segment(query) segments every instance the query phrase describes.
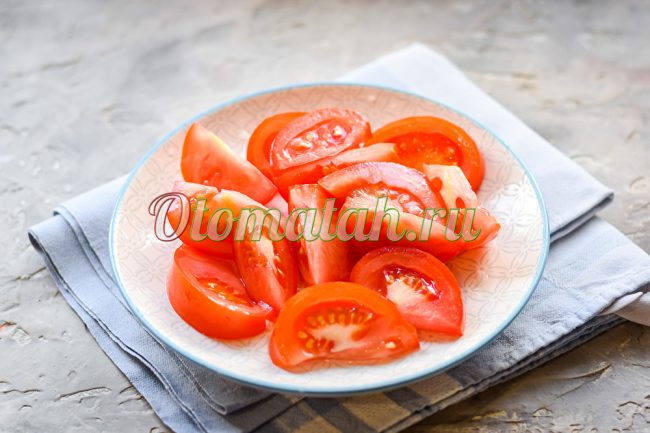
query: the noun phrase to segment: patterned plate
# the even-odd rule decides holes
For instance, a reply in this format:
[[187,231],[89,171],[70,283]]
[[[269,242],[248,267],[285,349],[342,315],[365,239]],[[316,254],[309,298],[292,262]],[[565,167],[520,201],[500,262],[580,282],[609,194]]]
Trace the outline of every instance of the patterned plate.
[[[111,253],[115,274],[124,296],[134,313],[157,338],[181,354],[221,375],[253,386],[290,393],[321,395],[342,395],[391,388],[441,372],[466,358],[493,339],[510,323],[523,307],[540,278],[548,250],[548,225],[541,195],[529,172],[500,140],[478,124],[450,108],[418,96],[378,87],[341,84],[319,84],[278,89],[241,98],[220,106],[189,121],[168,135],[145,156],[132,172],[123,190],[114,214],[110,234]],[[289,111],[304,111],[333,106],[352,108],[365,114],[375,128],[395,119],[417,115],[432,115],[447,119],[463,127],[477,143],[485,159],[485,179],[479,192],[482,201],[503,226],[496,239],[484,248],[464,253],[449,264],[463,289],[465,316],[464,336],[457,341],[446,343],[423,343],[420,351],[388,364],[369,366],[348,366],[339,364],[298,374],[289,373],[274,366],[267,353],[269,331],[255,338],[233,342],[224,342],[211,339],[197,332],[177,316],[166,297],[165,282],[176,244],[160,242],[153,234],[153,218],[148,213],[148,205],[155,196],[169,191],[174,181],[180,178],[179,160],[184,136],[190,123],[196,121],[214,132],[243,154],[250,133],[261,120],[272,114]]]

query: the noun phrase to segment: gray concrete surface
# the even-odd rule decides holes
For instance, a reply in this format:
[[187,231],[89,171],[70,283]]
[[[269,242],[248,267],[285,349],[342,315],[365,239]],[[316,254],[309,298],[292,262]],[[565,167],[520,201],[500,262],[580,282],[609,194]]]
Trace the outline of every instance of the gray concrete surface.
[[[412,41],[421,41],[449,56],[480,85],[586,169],[617,191],[616,201],[602,214],[645,249],[650,251],[650,2],[517,2],[513,1],[383,2],[218,1],[168,2],[38,1],[6,0],[0,1],[0,325],[0,432],[80,432],[111,431],[158,432],[166,430],[145,402],[104,355],[60,295],[25,236],[26,227],[48,216],[55,204],[128,171],[143,152],[178,123],[228,97],[284,83],[330,79]],[[650,431],[650,330],[626,323],[547,365],[429,418],[410,430],[421,432],[481,431],[586,432]]]

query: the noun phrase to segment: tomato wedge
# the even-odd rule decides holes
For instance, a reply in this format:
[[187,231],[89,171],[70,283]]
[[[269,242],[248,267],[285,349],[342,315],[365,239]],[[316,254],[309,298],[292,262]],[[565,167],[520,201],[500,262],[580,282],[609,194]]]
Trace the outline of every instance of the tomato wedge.
[[[255,300],[264,302],[272,307],[277,312],[281,309],[287,299],[295,293],[298,285],[298,273],[290,243],[285,239],[272,239],[269,230],[274,229],[272,225],[282,226],[281,216],[276,217],[272,214],[266,217],[261,213],[257,215],[253,214],[246,217],[247,221],[243,221],[245,215],[244,210],[260,210],[264,212],[269,211],[266,207],[247,196],[236,191],[222,190],[217,201],[221,206],[231,210],[234,217],[238,219],[238,224],[245,224],[246,230],[242,230],[243,237],[239,238],[237,233],[238,227],[233,229],[233,247],[236,264],[246,286],[248,294]],[[259,229],[259,238],[252,236]]]
[[269,350],[272,362],[280,368],[291,370],[304,363],[316,360],[340,360],[358,363],[364,363],[386,361],[403,356],[418,349],[419,345],[416,329],[401,316],[394,304],[373,290],[360,285],[346,282],[334,282],[311,286],[300,291],[286,303],[278,318],[270,340]]
[[286,195],[289,188],[294,185],[301,184],[309,184],[317,182],[323,176],[343,168],[360,163],[367,162],[398,162],[399,159],[395,150],[395,145],[391,143],[380,143],[369,146],[360,148],[350,149],[335,156],[285,170],[273,179],[281,194]]
[[339,108],[328,108],[317,110],[295,119],[280,130],[272,144],[271,151],[271,170],[276,177],[283,170],[333,156],[349,148],[356,147],[370,137],[370,124],[364,116],[352,110]]
[[[349,245],[338,238],[326,240],[321,237],[312,240],[306,239],[304,235],[298,242],[297,262],[302,277],[310,285],[347,279],[351,268]],[[296,209],[312,209],[316,210],[313,226],[314,230],[320,229],[321,235],[326,230],[334,230],[334,227],[323,227],[323,210],[328,196],[322,188],[315,184],[294,185],[289,191],[289,211]],[[303,230],[312,232],[312,227],[308,224]]]
[[272,310],[268,305],[255,303],[248,295],[232,260],[222,259],[204,255],[186,246],[182,246],[174,253],[174,262],[168,276],[167,287],[168,298],[173,308],[182,319],[198,331],[210,337],[222,339],[235,339],[252,337],[266,330],[266,321]]
[[[170,224],[175,230],[180,231],[180,240],[185,244],[206,253],[227,257],[232,256],[233,250],[232,239],[229,237],[219,241],[212,240],[206,236],[211,213],[223,207],[219,198],[220,190],[214,187],[186,182],[178,181],[174,184],[173,191],[184,194],[189,200],[189,205],[190,209],[185,209],[181,200],[175,200],[171,205],[167,213],[167,217]],[[201,200],[205,200],[204,206],[206,211],[200,225],[195,226],[199,230],[193,230],[194,219],[196,214],[194,210],[197,204]],[[178,227],[183,219],[183,213],[188,211],[190,212],[188,223],[185,227]],[[219,233],[223,233],[224,229],[224,224],[218,224],[217,226]]]
[[289,112],[278,114],[268,117],[262,121],[252,133],[249,140],[247,150],[247,159],[261,171],[266,176],[271,178],[270,160],[271,146],[279,131],[289,122],[305,114],[302,112]]
[[352,194],[360,191],[377,196],[382,195],[387,196],[390,202],[407,212],[417,215],[422,215],[425,209],[442,207],[442,202],[432,190],[424,175],[417,170],[396,163],[384,162],[371,162],[357,164],[341,169],[322,178],[318,181],[319,185],[335,197],[342,199]]
[[[461,221],[458,217],[456,229],[458,233],[463,232],[466,245],[468,249],[477,248],[489,242],[496,236],[500,226],[496,219],[486,209],[482,207],[475,193],[459,167],[442,165],[432,165],[424,164],[423,170],[433,189],[438,192],[444,202],[447,209],[454,208],[459,208],[467,218],[472,215],[462,209],[474,209],[473,221],[471,227],[460,226]],[[477,237],[470,241],[466,241],[472,238],[474,232],[478,232]]]
[[188,130],[183,147],[181,163],[181,171],[184,179],[189,182],[207,185],[226,189],[237,190],[260,202],[265,202],[271,199],[277,192],[275,185],[267,178],[252,164],[238,155],[226,144],[214,134],[195,122]]
[[[368,218],[364,225],[367,234],[371,226],[378,197],[387,197],[387,208],[397,209],[400,218],[395,223],[386,219],[382,220],[380,241],[379,245],[401,244],[421,248],[433,254],[441,260],[449,260],[466,248],[463,242],[456,242],[447,239],[444,224],[426,210],[445,208],[442,200],[432,189],[424,175],[418,170],[393,163],[364,163],[345,168],[319,179],[319,185],[336,197],[344,201],[341,207],[341,214],[350,209],[368,209]],[[362,251],[377,247],[377,242],[355,242],[355,246]],[[390,224],[393,224],[395,234],[405,233],[401,240],[390,239],[387,231]],[[356,217],[351,217],[348,221],[348,226],[350,233],[356,224]],[[426,222],[428,237],[419,237]]]
[[376,131],[366,143],[371,144],[381,142],[389,142],[397,144],[398,155],[405,165],[418,169],[422,169],[423,164],[432,164],[455,165],[459,166],[476,192],[480,188],[484,175],[484,164],[483,159],[473,139],[460,127],[450,122],[440,118],[428,116],[416,116],[402,119],[388,124]]
[[399,311],[409,322],[419,329],[443,336],[456,338],[462,336],[463,320],[463,305],[460,287],[451,271],[439,260],[430,254],[415,248],[385,247],[366,254],[353,268],[350,279],[351,281],[374,289],[396,304]]

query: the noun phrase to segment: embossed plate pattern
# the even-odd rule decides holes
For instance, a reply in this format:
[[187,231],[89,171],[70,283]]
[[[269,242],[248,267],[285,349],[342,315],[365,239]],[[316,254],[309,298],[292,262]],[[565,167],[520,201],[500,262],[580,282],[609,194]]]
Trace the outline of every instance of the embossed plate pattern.
[[[440,372],[465,359],[500,333],[521,310],[538,281],[545,262],[548,246],[548,226],[541,196],[532,178],[520,161],[491,133],[465,116],[445,106],[417,96],[379,87],[341,84],[319,84],[278,89],[245,97],[223,105],[184,124],[161,141],[135,168],[124,187],[113,217],[110,235],[111,254],[115,273],[124,296],[134,313],[153,334],[176,351],[226,377],[259,387],[286,392],[323,395],[341,395],[395,387]],[[166,297],[165,280],[177,243],[163,243],[153,235],[153,219],[148,213],[148,205],[154,197],[170,190],[174,180],[181,178],[179,164],[183,138],[191,121],[196,121],[214,132],[243,155],[249,135],[258,123],[267,116],[283,111],[304,111],[333,106],[353,108],[366,115],[375,129],[391,120],[414,115],[433,115],[447,119],[463,127],[478,144],[486,162],[485,179],[478,195],[485,205],[498,219],[502,226],[497,238],[486,247],[465,253],[449,263],[462,286],[465,311],[464,336],[457,341],[445,343],[423,343],[420,351],[391,363],[368,366],[348,366],[339,364],[298,374],[292,374],[273,366],[267,354],[269,331],[255,338],[233,342],[224,342],[211,339],[195,331],[175,314]]]

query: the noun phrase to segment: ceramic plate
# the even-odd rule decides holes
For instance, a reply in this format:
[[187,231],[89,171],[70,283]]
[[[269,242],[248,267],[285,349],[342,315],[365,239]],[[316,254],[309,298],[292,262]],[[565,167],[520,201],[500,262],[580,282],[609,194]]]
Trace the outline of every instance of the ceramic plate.
[[[415,95],[378,87],[340,84],[320,84],[277,89],[244,97],[220,106],[189,121],[168,135],[146,155],[132,172],[120,196],[113,218],[110,235],[111,253],[115,274],[124,296],[133,312],[157,338],[179,353],[223,376],[257,387],[285,392],[318,395],[341,395],[380,390],[398,386],[441,372],[468,357],[499,334],[522,309],[540,278],[548,248],[548,224],[540,193],[530,174],[504,143],[477,123],[448,107]],[[153,233],[153,217],[148,214],[148,206],[153,198],[170,190],[174,181],[181,178],[179,165],[183,138],[191,122],[197,122],[213,131],[243,155],[249,135],[259,122],[269,115],[290,111],[309,111],[319,108],[336,106],[355,109],[367,116],[375,129],[393,120],[413,115],[430,115],[444,118],[461,126],[477,143],[485,159],[485,179],[479,192],[481,201],[498,219],[502,227],[496,239],[484,248],[466,252],[449,263],[463,290],[465,317],[464,335],[456,341],[445,343],[422,343],[421,350],[391,363],[371,366],[335,366],[294,374],[274,367],[266,351],[270,330],[255,338],[232,342],[213,340],[197,332],[177,316],[167,299],[165,287],[166,276],[177,244],[160,242]]]

